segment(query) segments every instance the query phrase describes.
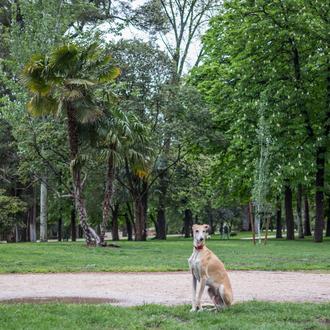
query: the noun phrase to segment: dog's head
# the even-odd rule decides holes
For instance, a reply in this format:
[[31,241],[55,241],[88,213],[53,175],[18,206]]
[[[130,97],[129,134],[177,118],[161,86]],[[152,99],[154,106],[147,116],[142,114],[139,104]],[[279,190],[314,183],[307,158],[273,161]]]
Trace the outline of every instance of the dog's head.
[[193,232],[194,243],[195,247],[202,247],[205,243],[206,239],[208,238],[209,226],[210,225],[204,224],[202,225],[194,224],[192,228]]

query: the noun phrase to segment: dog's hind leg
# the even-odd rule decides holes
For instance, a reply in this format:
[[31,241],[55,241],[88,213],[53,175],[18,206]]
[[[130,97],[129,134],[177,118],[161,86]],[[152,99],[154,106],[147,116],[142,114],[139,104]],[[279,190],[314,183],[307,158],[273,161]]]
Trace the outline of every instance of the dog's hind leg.
[[216,298],[215,300],[216,294],[216,289],[212,288],[214,287],[209,287],[208,289],[208,293],[210,298],[214,305],[216,305]]
[[230,291],[226,292],[225,286],[222,283],[219,288],[219,293],[221,297],[221,299],[223,303],[224,307],[229,307],[232,303],[232,299],[233,301],[232,295]]
[[223,286],[222,284],[219,288],[211,287],[209,287],[208,292],[209,295],[213,303],[216,310],[219,311],[225,307],[226,305],[224,299],[222,298],[223,296]]
[[211,300],[213,304],[212,308],[208,310],[211,311],[217,310],[217,304],[216,293],[216,289],[212,287],[209,287],[208,289],[208,293]]

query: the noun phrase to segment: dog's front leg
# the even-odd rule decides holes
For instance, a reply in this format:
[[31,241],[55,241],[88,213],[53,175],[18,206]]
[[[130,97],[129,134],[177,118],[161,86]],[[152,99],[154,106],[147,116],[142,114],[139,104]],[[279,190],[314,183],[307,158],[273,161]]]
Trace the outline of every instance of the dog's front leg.
[[197,280],[193,273],[192,275],[192,309],[190,310],[191,312],[196,311],[196,296]]
[[200,287],[197,299],[196,309],[198,310],[202,310],[201,301],[202,296],[206,285],[206,280],[207,279],[203,278],[202,277]]

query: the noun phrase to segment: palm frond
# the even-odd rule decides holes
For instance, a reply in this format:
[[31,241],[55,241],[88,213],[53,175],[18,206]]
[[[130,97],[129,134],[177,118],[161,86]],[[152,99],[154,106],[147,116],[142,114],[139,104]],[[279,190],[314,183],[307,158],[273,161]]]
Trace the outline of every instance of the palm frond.
[[84,86],[86,89],[89,86],[95,86],[96,84],[97,83],[91,80],[85,79],[80,79],[76,78],[74,79],[66,79],[64,82],[65,85],[70,86],[68,85],[80,86]]
[[86,100],[77,100],[79,101],[73,103],[76,109],[76,117],[77,121],[83,124],[93,123],[100,119],[103,115],[103,112],[101,108],[91,102],[86,102]]
[[99,76],[99,82],[104,83],[109,82],[115,79],[120,75],[121,71],[119,67],[114,67],[116,66],[109,68],[107,71]]
[[46,81],[44,76],[46,64],[46,58],[42,55],[37,54],[32,56],[30,60],[24,67],[22,71],[20,79],[22,83],[29,91],[33,93],[37,93],[43,96],[47,95],[51,91],[52,85]]
[[109,63],[110,63],[111,59],[112,61],[112,56],[109,54],[106,55],[102,57],[104,58],[102,58],[97,61],[97,65],[99,66],[103,66]]
[[27,108],[30,113],[35,116],[41,116],[45,115],[54,114],[53,115],[57,113],[59,105],[57,101],[54,98],[50,97],[41,96],[37,94],[31,98],[27,105]]
[[68,44],[55,48],[54,50],[51,54],[50,59],[50,65],[53,71],[59,73],[63,74],[70,72],[74,72],[78,69],[79,57],[79,48],[77,45],[73,44]]

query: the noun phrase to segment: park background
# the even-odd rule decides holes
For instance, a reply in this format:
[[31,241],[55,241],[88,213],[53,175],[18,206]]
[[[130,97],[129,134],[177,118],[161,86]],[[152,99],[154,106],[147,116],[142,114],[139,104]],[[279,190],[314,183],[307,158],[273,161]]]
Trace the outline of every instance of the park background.
[[[328,273],[330,268],[330,187],[329,183],[330,85],[329,22],[330,5],[327,1],[291,0],[226,0],[66,1],[0,0],[0,242],[0,273],[96,272],[147,272],[188,270],[186,260],[191,252],[191,228],[194,222],[210,224],[210,246],[225,263],[229,270],[308,271]],[[126,328],[126,318],[137,318],[136,328],[177,328],[205,326],[211,328],[223,322],[224,328],[277,327],[298,328],[304,327],[325,328],[329,325],[329,304],[297,304],[256,302],[238,304],[221,315],[189,315],[187,306],[173,307],[150,306],[122,309],[106,305],[22,304],[1,304],[1,320],[7,330],[14,321],[15,328],[59,327],[59,321],[67,328],[101,327]],[[220,233],[224,226],[230,229],[230,240],[222,240]],[[32,315],[36,322],[28,326],[26,315]],[[90,319],[80,318],[87,311]],[[58,317],[50,317],[52,310]]]

